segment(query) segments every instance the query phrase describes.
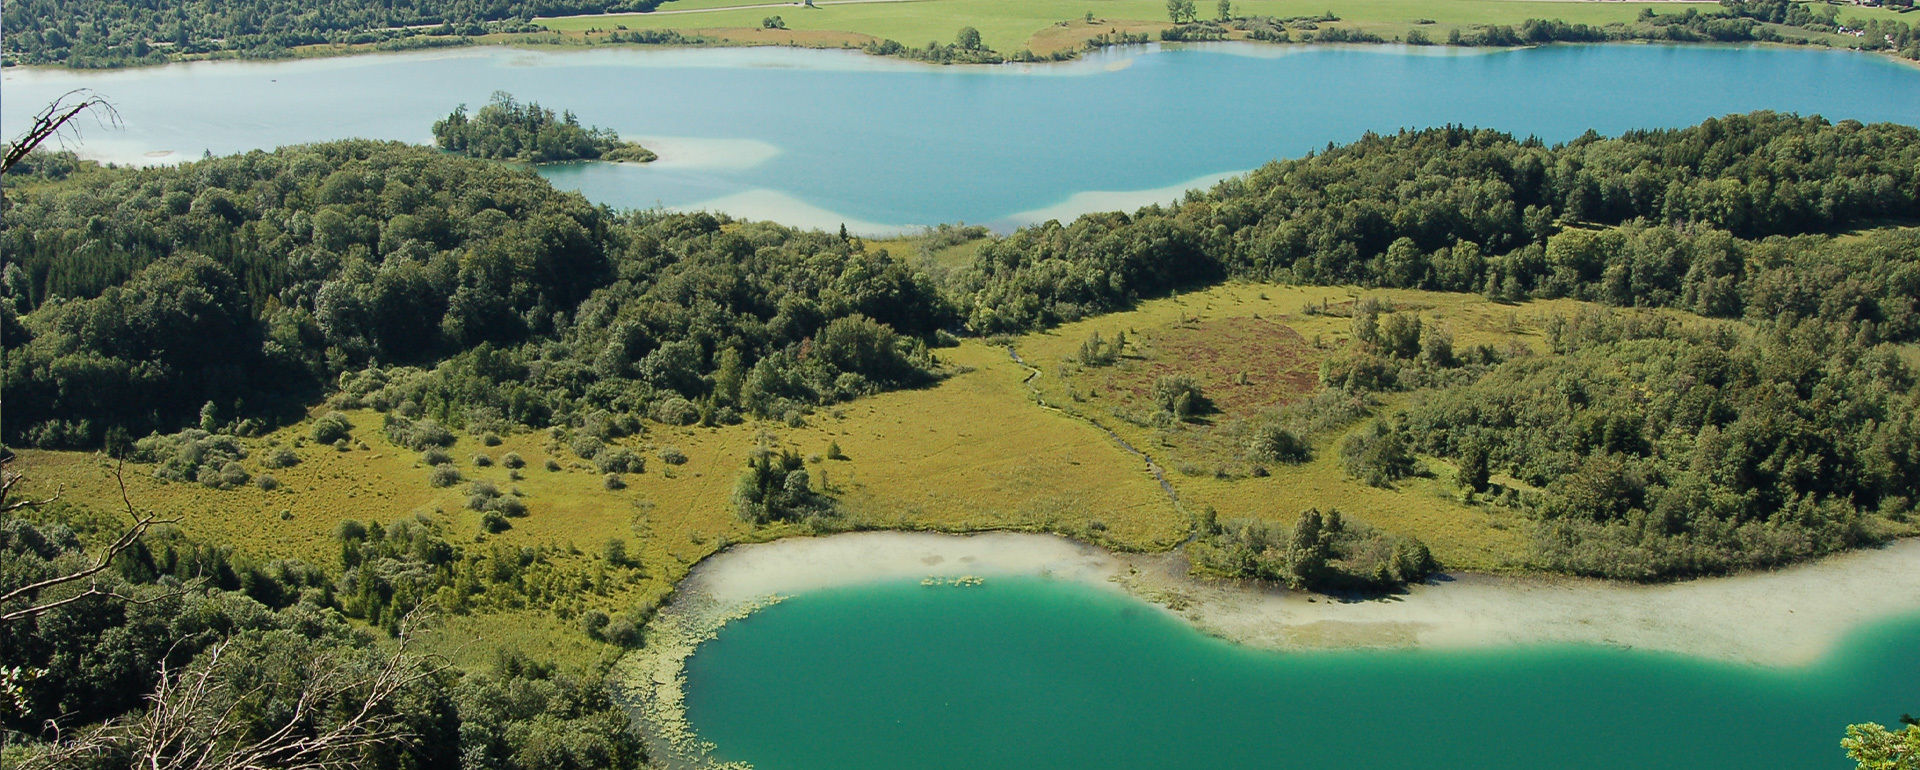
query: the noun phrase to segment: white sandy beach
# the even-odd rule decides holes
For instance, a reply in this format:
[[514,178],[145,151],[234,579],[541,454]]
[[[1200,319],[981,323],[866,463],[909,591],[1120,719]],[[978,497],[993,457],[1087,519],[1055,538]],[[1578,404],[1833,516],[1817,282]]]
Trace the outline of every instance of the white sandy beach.
[[1204,632],[1242,644],[1271,649],[1388,648],[1460,648],[1549,643],[1593,644],[1691,655],[1762,666],[1794,666],[1816,662],[1848,633],[1864,623],[1920,611],[1920,538],[1787,569],[1655,586],[1555,577],[1449,576],[1386,599],[1351,602],[1237,582],[1194,580],[1179,554],[1118,554],[1055,536],[1018,533],[955,535],[908,532],[864,532],[736,546],[701,563],[649,627],[647,644],[621,660],[611,681],[631,712],[653,758],[672,768],[722,767],[685,719],[685,664],[697,649],[729,623],[797,593],[883,581],[1030,576],[1064,580],[1128,594],[1158,606]]
[[1858,624],[1920,610],[1920,539],[1843,555],[1786,570],[1651,586],[1567,578],[1457,575],[1385,599],[1347,602],[1234,582],[1198,581],[1188,577],[1178,556],[1117,554],[1052,536],[1008,532],[963,536],[900,532],[867,532],[734,547],[700,565],[682,588],[723,607],[738,607],[773,596],[867,582],[938,577],[1016,575],[1047,576],[1126,592],[1161,606],[1205,632],[1253,646],[1277,649],[1348,647],[1476,647],[1556,642],[1587,643],[1685,654],[1759,665],[1801,665],[1816,661]]

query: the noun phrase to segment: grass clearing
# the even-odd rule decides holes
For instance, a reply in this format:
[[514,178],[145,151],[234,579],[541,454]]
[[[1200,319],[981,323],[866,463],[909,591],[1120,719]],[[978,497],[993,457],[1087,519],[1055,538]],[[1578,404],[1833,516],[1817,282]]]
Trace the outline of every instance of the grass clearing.
[[[1076,47],[1090,35],[1111,31],[1156,32],[1167,25],[1166,4],[1157,0],[924,0],[827,5],[812,8],[791,4],[760,5],[724,0],[676,0],[662,6],[661,11],[698,11],[682,13],[619,14],[539,18],[534,21],[556,31],[635,29],[673,29],[687,32],[697,29],[757,27],[765,17],[779,14],[791,30],[838,31],[896,40],[909,46],[924,46],[928,41],[951,43],[961,26],[977,27],[986,45],[1007,55],[1027,48],[1042,53]],[[1692,5],[1673,2],[1605,2],[1581,0],[1235,0],[1232,11],[1238,16],[1317,16],[1330,11],[1342,20],[1330,25],[1363,30],[1391,39],[1418,25],[1436,39],[1443,39],[1449,29],[1495,24],[1517,25],[1532,17],[1596,25],[1633,21],[1643,9],[1675,14]],[[1843,7],[1841,17],[1858,10],[1864,17],[1875,9]],[[1216,6],[1203,4],[1201,15],[1212,18]],[[1097,23],[1084,22],[1090,12]]]
[[[599,470],[544,431],[507,435],[497,447],[465,434],[447,451],[463,478],[452,486],[433,488],[422,455],[388,442],[377,412],[351,411],[353,450],[308,441],[312,420],[248,441],[247,471],[276,477],[278,490],[249,486],[228,491],[154,479],[147,467],[127,466],[127,491],[137,504],[177,518],[188,536],[263,558],[297,558],[332,566],[338,556],[332,533],[344,518],[383,523],[418,514],[442,522],[454,542],[554,548],[553,558],[592,567],[609,540],[620,540],[645,569],[586,603],[610,611],[657,605],[693,565],[726,545],[813,532],[800,524],[753,528],[736,517],[730,494],[746,460],[759,447],[793,450],[806,459],[815,485],[839,499],[843,514],[831,527],[954,531],[1005,530],[1056,532],[1122,550],[1166,550],[1186,540],[1196,513],[1210,509],[1221,519],[1259,517],[1287,523],[1306,507],[1334,508],[1382,530],[1422,538],[1449,569],[1508,572],[1527,568],[1529,519],[1505,507],[1461,501],[1448,462],[1422,457],[1423,475],[1382,490],[1347,477],[1336,456],[1341,438],[1406,405],[1408,394],[1384,395],[1372,418],[1310,437],[1315,459],[1299,465],[1266,464],[1260,476],[1242,456],[1250,426],[1266,412],[1317,392],[1319,363],[1351,337],[1350,308],[1365,296],[1449,330],[1458,350],[1477,344],[1544,351],[1546,321],[1590,306],[1566,299],[1506,305],[1469,294],[1230,283],[1010,340],[1038,378],[994,342],[972,339],[937,352],[951,374],[933,387],[886,393],[815,411],[800,424],[762,422],[714,428],[650,425],[645,434],[611,442],[641,451],[648,466],[612,491]],[[99,515],[112,515],[121,505],[109,463],[90,453],[21,451],[35,496],[60,489],[63,499]],[[455,622],[448,640],[489,634],[584,665],[602,653],[573,628],[534,610],[515,610]],[[1193,376],[1218,409],[1194,421],[1154,427],[1150,391],[1156,377],[1177,373]],[[474,480],[522,497],[530,513],[499,534],[486,534],[465,501]],[[1112,366],[1090,367],[1074,361],[1083,342],[1094,334],[1129,341]],[[1121,448],[1118,437],[1162,466],[1183,505],[1173,505],[1142,459]],[[282,447],[300,458],[292,467],[269,469],[261,460]],[[919,248],[913,238],[883,244],[900,252]],[[510,452],[526,461],[517,471],[501,461]],[[685,457],[678,465],[660,460],[662,453]]]

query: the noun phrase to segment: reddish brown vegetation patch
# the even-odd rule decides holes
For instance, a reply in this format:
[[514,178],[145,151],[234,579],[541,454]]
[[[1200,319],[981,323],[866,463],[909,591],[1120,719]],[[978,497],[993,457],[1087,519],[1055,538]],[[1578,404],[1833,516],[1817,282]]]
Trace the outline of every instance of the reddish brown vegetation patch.
[[1106,371],[1105,387],[1137,406],[1147,406],[1153,381],[1163,375],[1184,374],[1194,378],[1217,410],[1216,416],[1240,417],[1308,395],[1318,384],[1319,352],[1296,331],[1279,323],[1259,318],[1231,318],[1152,330],[1141,339],[1130,341],[1125,362]]

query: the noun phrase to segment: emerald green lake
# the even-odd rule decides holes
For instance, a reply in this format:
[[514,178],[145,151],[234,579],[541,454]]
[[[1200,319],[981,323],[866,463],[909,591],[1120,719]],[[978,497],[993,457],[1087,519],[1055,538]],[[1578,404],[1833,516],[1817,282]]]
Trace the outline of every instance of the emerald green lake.
[[1837,743],[1847,722],[1892,721],[1920,706],[1920,616],[1862,628],[1821,663],[1801,668],[1765,668],[1597,647],[1560,646],[1462,651],[1366,651],[1283,653],[1242,648],[1201,634],[1152,606],[1087,586],[1033,578],[996,578],[977,588],[891,583],[805,593],[729,625],[697,651],[687,666],[687,716],[701,737],[717,744],[716,759],[746,761],[763,770],[890,768],[1848,768]]

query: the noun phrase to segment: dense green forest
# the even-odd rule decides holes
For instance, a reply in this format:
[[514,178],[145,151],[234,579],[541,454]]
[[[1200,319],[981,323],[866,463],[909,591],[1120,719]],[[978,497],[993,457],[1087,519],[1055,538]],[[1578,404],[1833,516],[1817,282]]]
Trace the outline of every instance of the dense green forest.
[[[286,560],[261,563],[157,529],[100,575],[0,604],[0,613],[25,613],[0,622],[0,650],[6,651],[0,722],[9,735],[3,756],[9,767],[81,769],[139,766],[284,766],[322,758],[357,768],[601,769],[642,767],[644,752],[608,692],[602,672],[566,672],[505,652],[490,670],[460,671],[406,646],[413,605],[430,596],[452,609],[476,600],[538,601],[544,560],[515,553],[474,553],[447,542],[430,523],[408,520],[387,527],[341,524],[341,563],[326,566]],[[60,524],[37,523],[10,513],[0,516],[0,584],[11,588],[72,573],[91,558],[74,531]],[[320,743],[332,734],[334,748],[302,756],[284,748],[302,741]],[[173,676],[158,705],[146,702],[165,670]],[[385,626],[393,636],[369,634],[349,618]],[[264,764],[231,764],[251,750],[265,755]],[[34,518],[61,518],[58,511],[40,510]],[[22,744],[20,736],[60,742]],[[543,583],[574,587],[577,578]]]
[[109,172],[44,194],[24,189],[9,197],[2,243],[10,256],[4,322],[8,442],[52,446],[125,445],[138,435],[196,425],[245,433],[327,395],[452,424],[549,425],[600,409],[677,422],[769,415],[926,380],[935,367],[927,345],[954,320],[949,305],[926,277],[852,239],[758,224],[729,227],[710,215],[615,214],[553,189],[531,172],[398,144],[350,141],[202,161],[175,168]]
[[[1323,364],[1320,385],[1354,404],[1401,392],[1408,408],[1352,435],[1339,449],[1350,474],[1386,486],[1418,473],[1415,452],[1453,464],[1462,494],[1526,511],[1537,524],[1535,556],[1546,569],[1644,580],[1784,563],[1883,538],[1887,521],[1911,515],[1920,481],[1920,388],[1900,345],[1920,341],[1920,232],[1900,228],[1920,216],[1920,129],[1757,113],[1555,145],[1457,126],[1377,136],[1257,170],[1175,204],[1030,226],[984,244],[964,268],[916,267],[856,238],[697,214],[615,212],[554,188],[526,169],[395,143],[340,141],[147,169],[86,168],[57,155],[20,170],[0,222],[0,321],[8,445],[99,447],[155,463],[160,475],[221,487],[247,483],[233,440],[304,416],[317,403],[382,410],[389,439],[426,454],[450,442],[449,426],[480,432],[579,426],[576,451],[614,479],[644,459],[598,446],[648,419],[667,425],[803,418],[812,407],[940,378],[939,347],[958,335],[1035,331],[1187,287],[1235,279],[1476,292],[1500,301],[1572,297],[1618,308],[1552,322],[1546,352],[1457,350],[1404,309],[1355,305],[1352,341]],[[392,712],[418,740],[367,747],[362,767],[627,767],[641,755],[600,682],[506,658],[491,672],[442,669],[398,647],[416,608],[547,607],[613,644],[631,644],[645,617],[596,617],[569,597],[637,567],[610,556],[593,563],[451,541],[429,520],[380,525],[342,524],[338,564],[263,563],[159,531],[111,565],[99,597],[72,583],[39,598],[75,601],[3,623],[8,730],[42,738],[47,718],[104,724],[63,767],[119,766],[146,747],[126,718],[158,683],[158,662],[220,684],[192,708],[279,715],[298,702],[297,672],[407,670]],[[1378,533],[1326,511],[1285,531],[1252,521],[1205,522],[1194,547],[1201,568],[1319,588],[1384,588],[1423,578],[1435,565],[1419,543]],[[78,537],[52,511],[0,518],[0,586],[21,586],[85,564]],[[796,454],[758,456],[735,490],[738,513],[754,523],[810,519],[830,510]],[[1261,462],[1297,462],[1311,452],[1296,435],[1257,433]],[[365,692],[343,686],[301,730],[323,735]],[[1175,377],[1154,385],[1178,419],[1201,410],[1198,388]],[[506,518],[510,498],[475,490],[473,507]],[[319,419],[314,441],[345,441],[341,420]],[[576,127],[531,104],[513,111]]]
[[[1912,371],[1883,345],[1920,340],[1920,237],[1895,229],[1847,239],[1802,234],[1913,218],[1920,209],[1920,130],[1755,112],[1681,129],[1586,137],[1558,146],[1458,126],[1370,137],[1299,160],[1278,162],[1173,205],[1028,227],[983,246],[972,264],[938,280],[853,238],[694,215],[616,214],[555,190],[528,172],[395,144],[342,142],[202,161],[175,168],[107,171],[13,194],[0,244],[15,258],[2,275],[9,443],[123,449],[150,431],[257,432],[321,399],[455,427],[498,431],[576,424],[594,414],[636,415],[671,424],[798,416],[814,406],[938,377],[933,349],[949,334],[1026,331],[1127,306],[1140,298],[1229,278],[1478,292],[1499,300],[1570,297],[1627,308],[1675,308],[1747,324],[1712,333],[1631,319],[1574,320],[1555,331],[1556,356],[1518,359],[1485,351],[1468,368],[1420,335],[1366,331],[1322,373],[1329,389],[1428,392],[1394,429],[1420,450],[1508,474],[1524,486],[1502,492],[1544,521],[1539,557],[1556,569],[1642,579],[1791,561],[1878,537],[1874,517],[1908,510],[1920,478]],[[1360,476],[1389,484],[1406,469],[1354,467]]]
[[[1440,373],[1453,350],[1424,351],[1417,323],[1399,337],[1356,327],[1356,348],[1327,362],[1325,386],[1353,391],[1431,391],[1394,432],[1423,451],[1508,473],[1530,487],[1505,496],[1544,522],[1536,549],[1544,567],[1640,580],[1788,562],[1877,538],[1876,517],[1910,511],[1920,476],[1920,414],[1910,366],[1882,345],[1920,340],[1920,237],[1904,230],[1839,241],[1790,234],[1915,217],[1920,208],[1915,128],[1820,121],[1761,113],[1713,120],[1689,129],[1586,138],[1555,148],[1489,131],[1448,128],[1371,137],[1309,158],[1275,163],[1173,206],[1026,228],[983,248],[972,266],[955,277],[956,302],[975,331],[1020,331],[1108,311],[1169,289],[1231,278],[1480,292],[1499,300],[1570,297],[1629,308],[1676,308],[1753,325],[1716,336],[1655,324],[1571,323],[1558,334],[1556,356]],[[1359,467],[1356,474],[1388,483],[1406,471]]]
[[331,0],[315,3],[294,3],[283,0],[192,0],[174,3],[145,3],[120,0],[27,0],[8,4],[4,10],[5,52],[10,61],[23,64],[60,64],[77,67],[109,67],[163,62],[176,55],[232,52],[252,59],[285,56],[291,47],[323,43],[389,43],[402,46],[460,43],[459,37],[498,31],[532,31],[526,21],[536,16],[652,10],[660,0],[404,0],[400,2],[370,2],[366,0]]
[[[1766,250],[1771,262],[1748,262],[1752,239],[1912,218],[1920,208],[1920,129],[1892,124],[1839,123],[1763,112],[1711,120],[1687,129],[1631,132],[1612,140],[1591,134],[1557,147],[1491,130],[1451,127],[1375,135],[1298,160],[1272,163],[1173,205],[1024,228],[988,246],[957,279],[955,295],[970,328],[985,333],[1033,329],[1126,306],[1140,297],[1229,278],[1477,292],[1502,300],[1571,297],[1625,306],[1676,307],[1715,317],[1772,318],[1779,309],[1860,325],[1873,339],[1914,340],[1913,264],[1899,249],[1855,259],[1842,250],[1794,263]],[[1586,229],[1631,223],[1655,231],[1633,245]],[[1762,288],[1800,278],[1792,299]],[[1871,269],[1880,282],[1850,274],[1856,268]]]
[[520,104],[507,92],[495,92],[489,102],[469,118],[464,104],[432,127],[436,145],[442,149],[472,157],[538,163],[578,160],[647,162],[658,158],[655,154],[635,143],[622,141],[612,129],[583,127],[570,111],[559,115],[535,102]]

